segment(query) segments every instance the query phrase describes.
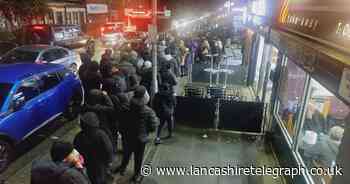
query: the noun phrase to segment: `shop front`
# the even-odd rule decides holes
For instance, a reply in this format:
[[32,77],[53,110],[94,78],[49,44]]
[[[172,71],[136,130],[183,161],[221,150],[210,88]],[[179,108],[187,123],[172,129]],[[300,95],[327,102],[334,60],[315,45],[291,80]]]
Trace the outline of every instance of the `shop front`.
[[[294,6],[300,6],[300,2],[291,2],[282,9],[278,22],[270,34],[272,44],[278,49],[277,66],[273,73],[271,83],[273,84],[271,101],[272,107],[272,134],[272,142],[277,156],[282,167],[304,167],[306,172],[294,177],[286,176],[288,183],[315,184],[333,184],[348,183],[349,179],[346,175],[349,161],[347,156],[349,148],[347,137],[349,133],[348,129],[350,96],[348,73],[350,53],[342,48],[344,41],[340,42],[334,39],[329,45],[328,35],[338,35],[337,31],[323,35],[317,35],[312,33],[321,33],[325,31],[320,25],[327,25],[328,19],[322,19],[323,15],[332,16],[323,12],[298,12],[302,10],[290,8]],[[326,171],[334,171],[338,168],[343,168],[342,174]],[[303,6],[312,8],[310,1]],[[313,15],[312,22],[310,17],[301,17],[307,15]],[[269,85],[264,90],[268,93]],[[337,30],[337,26],[335,25],[333,30]],[[334,3],[328,6],[333,7]],[[310,9],[306,7],[305,11]]]
[[247,35],[245,53],[245,63],[248,67],[247,85],[251,87],[256,97],[256,101],[262,101],[263,97],[263,90],[267,68],[267,63],[270,62],[267,55],[270,55],[270,46],[268,43],[268,38],[269,26],[268,22],[269,19],[266,12],[266,0],[257,0],[251,2],[248,9],[248,13],[246,22],[247,28]]

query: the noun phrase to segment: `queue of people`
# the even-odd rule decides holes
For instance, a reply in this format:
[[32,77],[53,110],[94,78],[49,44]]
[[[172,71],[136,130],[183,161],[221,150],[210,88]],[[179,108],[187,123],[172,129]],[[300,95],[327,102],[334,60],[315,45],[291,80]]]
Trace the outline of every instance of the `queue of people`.
[[[169,46],[165,46],[164,53],[159,53],[160,65],[158,75],[160,90],[154,97],[154,104],[150,103],[153,76],[152,72],[153,62],[145,59],[151,54],[145,51],[139,52],[128,46],[121,48],[117,52],[107,48],[100,62],[92,61],[90,54],[82,54],[81,58],[83,63],[78,72],[84,88],[85,104],[80,110],[80,126],[81,130],[75,137],[72,143],[59,141],[55,142],[51,148],[51,160],[42,160],[33,162],[31,174],[31,184],[53,183],[62,184],[106,184],[112,181],[113,175],[118,173],[123,176],[127,167],[132,154],[134,154],[134,173],[130,180],[137,182],[141,181],[141,170],[146,144],[153,141],[148,135],[158,128],[157,135],[153,142],[157,145],[161,143],[160,136],[161,130],[166,123],[168,125],[169,139],[173,136],[174,116],[176,101],[174,88],[177,84],[178,64],[175,58],[182,57],[177,55],[171,56]],[[121,137],[122,158],[118,159],[117,154],[119,137]],[[116,160],[120,161],[120,165],[114,168],[111,163]]]

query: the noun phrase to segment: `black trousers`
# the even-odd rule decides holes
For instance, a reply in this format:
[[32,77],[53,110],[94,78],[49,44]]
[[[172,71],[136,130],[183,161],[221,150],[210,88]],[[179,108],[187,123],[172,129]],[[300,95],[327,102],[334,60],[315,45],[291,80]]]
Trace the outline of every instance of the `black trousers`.
[[134,153],[134,173],[135,175],[140,174],[142,165],[143,159],[146,143],[144,142],[138,141],[134,141],[124,140],[123,151],[123,157],[121,167],[122,170],[125,170],[129,162],[132,153]]
[[89,177],[92,184],[106,184],[107,180],[107,174],[108,164],[105,164],[97,162],[96,163],[88,164],[87,167],[87,173]]
[[173,117],[171,116],[167,116],[169,117],[160,117],[160,125],[158,126],[157,133],[157,137],[160,137],[162,128],[164,127],[165,123],[167,123],[168,132],[170,136],[172,135],[173,123]]

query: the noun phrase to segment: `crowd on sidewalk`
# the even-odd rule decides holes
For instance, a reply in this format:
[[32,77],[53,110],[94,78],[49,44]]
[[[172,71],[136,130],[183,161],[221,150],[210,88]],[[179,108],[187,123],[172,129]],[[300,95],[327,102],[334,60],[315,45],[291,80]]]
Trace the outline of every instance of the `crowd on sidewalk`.
[[[151,48],[147,38],[138,43],[126,44],[116,49],[106,49],[100,62],[91,61],[91,52],[81,54],[82,64],[78,73],[84,88],[85,104],[80,110],[80,122],[81,130],[76,136],[73,142],[58,141],[53,144],[50,151],[51,155],[51,160],[34,161],[32,166],[31,179],[32,184],[108,184],[114,174],[124,175],[132,154],[134,154],[134,174],[131,180],[135,182],[141,182],[141,168],[146,145],[150,140],[149,134],[157,129],[154,141],[155,145],[162,144],[161,130],[167,123],[168,133],[167,139],[173,137],[174,113],[176,104],[175,89],[179,78],[187,75],[188,65],[197,62],[205,62],[210,54],[224,55],[229,54],[234,47],[229,37],[224,45],[219,37],[192,36],[181,39],[168,34],[159,35],[157,64],[158,68],[157,76],[159,92],[152,96],[153,65]],[[112,168],[112,162],[117,159],[117,152],[118,144],[122,145],[123,152],[120,166]],[[118,142],[118,137],[121,137],[121,143]]]

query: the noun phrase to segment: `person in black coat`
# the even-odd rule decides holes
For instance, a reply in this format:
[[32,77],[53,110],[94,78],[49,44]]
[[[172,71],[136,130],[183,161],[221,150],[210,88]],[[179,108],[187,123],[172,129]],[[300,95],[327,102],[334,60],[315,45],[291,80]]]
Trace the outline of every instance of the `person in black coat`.
[[117,123],[116,132],[115,134],[120,133],[121,133],[122,137],[122,142],[123,148],[125,147],[125,143],[124,136],[120,130],[120,124],[124,124],[128,122],[127,118],[129,110],[129,99],[127,94],[123,92],[119,83],[113,78],[109,78],[104,81],[104,85],[103,86],[104,90],[108,93],[111,100],[114,106],[114,111],[113,120]]
[[82,75],[81,80],[84,88],[85,94],[87,94],[93,89],[100,89],[101,87],[102,81],[102,77],[99,71],[99,66],[97,62],[91,62],[88,66],[87,71],[83,74]]
[[167,63],[161,70],[158,77],[159,85],[166,84],[167,84],[171,87],[171,91],[174,93],[175,92],[174,88],[177,84],[177,80],[175,75],[174,74],[171,70],[171,66],[170,63]]
[[142,85],[146,87],[148,93],[151,93],[152,86],[153,74],[152,63],[149,61],[145,61],[142,67],[140,75],[141,75],[141,78],[140,85]]
[[63,142],[55,142],[52,146],[50,151],[52,160],[37,160],[33,162],[31,170],[31,179],[30,183],[33,184],[90,184],[90,181],[88,177],[85,173],[84,163],[82,157],[74,148],[71,143]]
[[100,130],[99,120],[96,114],[92,112],[87,112],[82,115],[81,120],[81,131],[76,136],[74,140],[74,145],[79,152],[83,155],[86,161],[87,171],[89,177],[93,184],[107,184],[107,174],[109,166],[112,161],[113,157],[113,148],[112,143],[110,139],[106,133],[101,128]]
[[116,152],[116,144],[117,140],[116,135],[117,125],[114,118],[113,117],[114,110],[114,106],[112,101],[107,93],[107,92],[95,89],[92,89],[88,94],[88,96],[87,101],[83,110],[83,114],[85,112],[92,112],[96,113],[100,122],[100,126],[107,134],[110,138],[113,144],[114,152]]
[[82,79],[87,71],[88,71],[88,67],[91,62],[92,62],[90,57],[89,57],[87,53],[83,53],[81,54],[80,55],[80,59],[81,57],[82,64],[79,68],[78,73],[79,78]]
[[128,123],[121,125],[121,131],[123,131],[125,136],[126,146],[124,149],[124,153],[122,162],[120,166],[114,172],[121,172],[122,176],[129,162],[131,154],[134,153],[135,164],[134,169],[134,174],[131,180],[138,182],[140,181],[140,173],[146,144],[149,140],[148,139],[148,134],[154,131],[156,127],[159,123],[159,120],[155,113],[151,108],[146,105],[149,101],[149,96],[145,87],[143,86],[136,87],[134,95],[130,102],[130,109],[128,119],[129,119]]
[[171,90],[171,87],[167,84],[161,84],[159,88],[159,92],[155,95],[153,103],[154,103],[154,109],[157,115],[160,119],[160,124],[157,130],[157,137],[155,141],[155,144],[160,144],[161,142],[160,137],[163,126],[167,123],[168,130],[168,134],[167,138],[171,138],[172,137],[173,119],[176,103],[176,98],[173,94]]

